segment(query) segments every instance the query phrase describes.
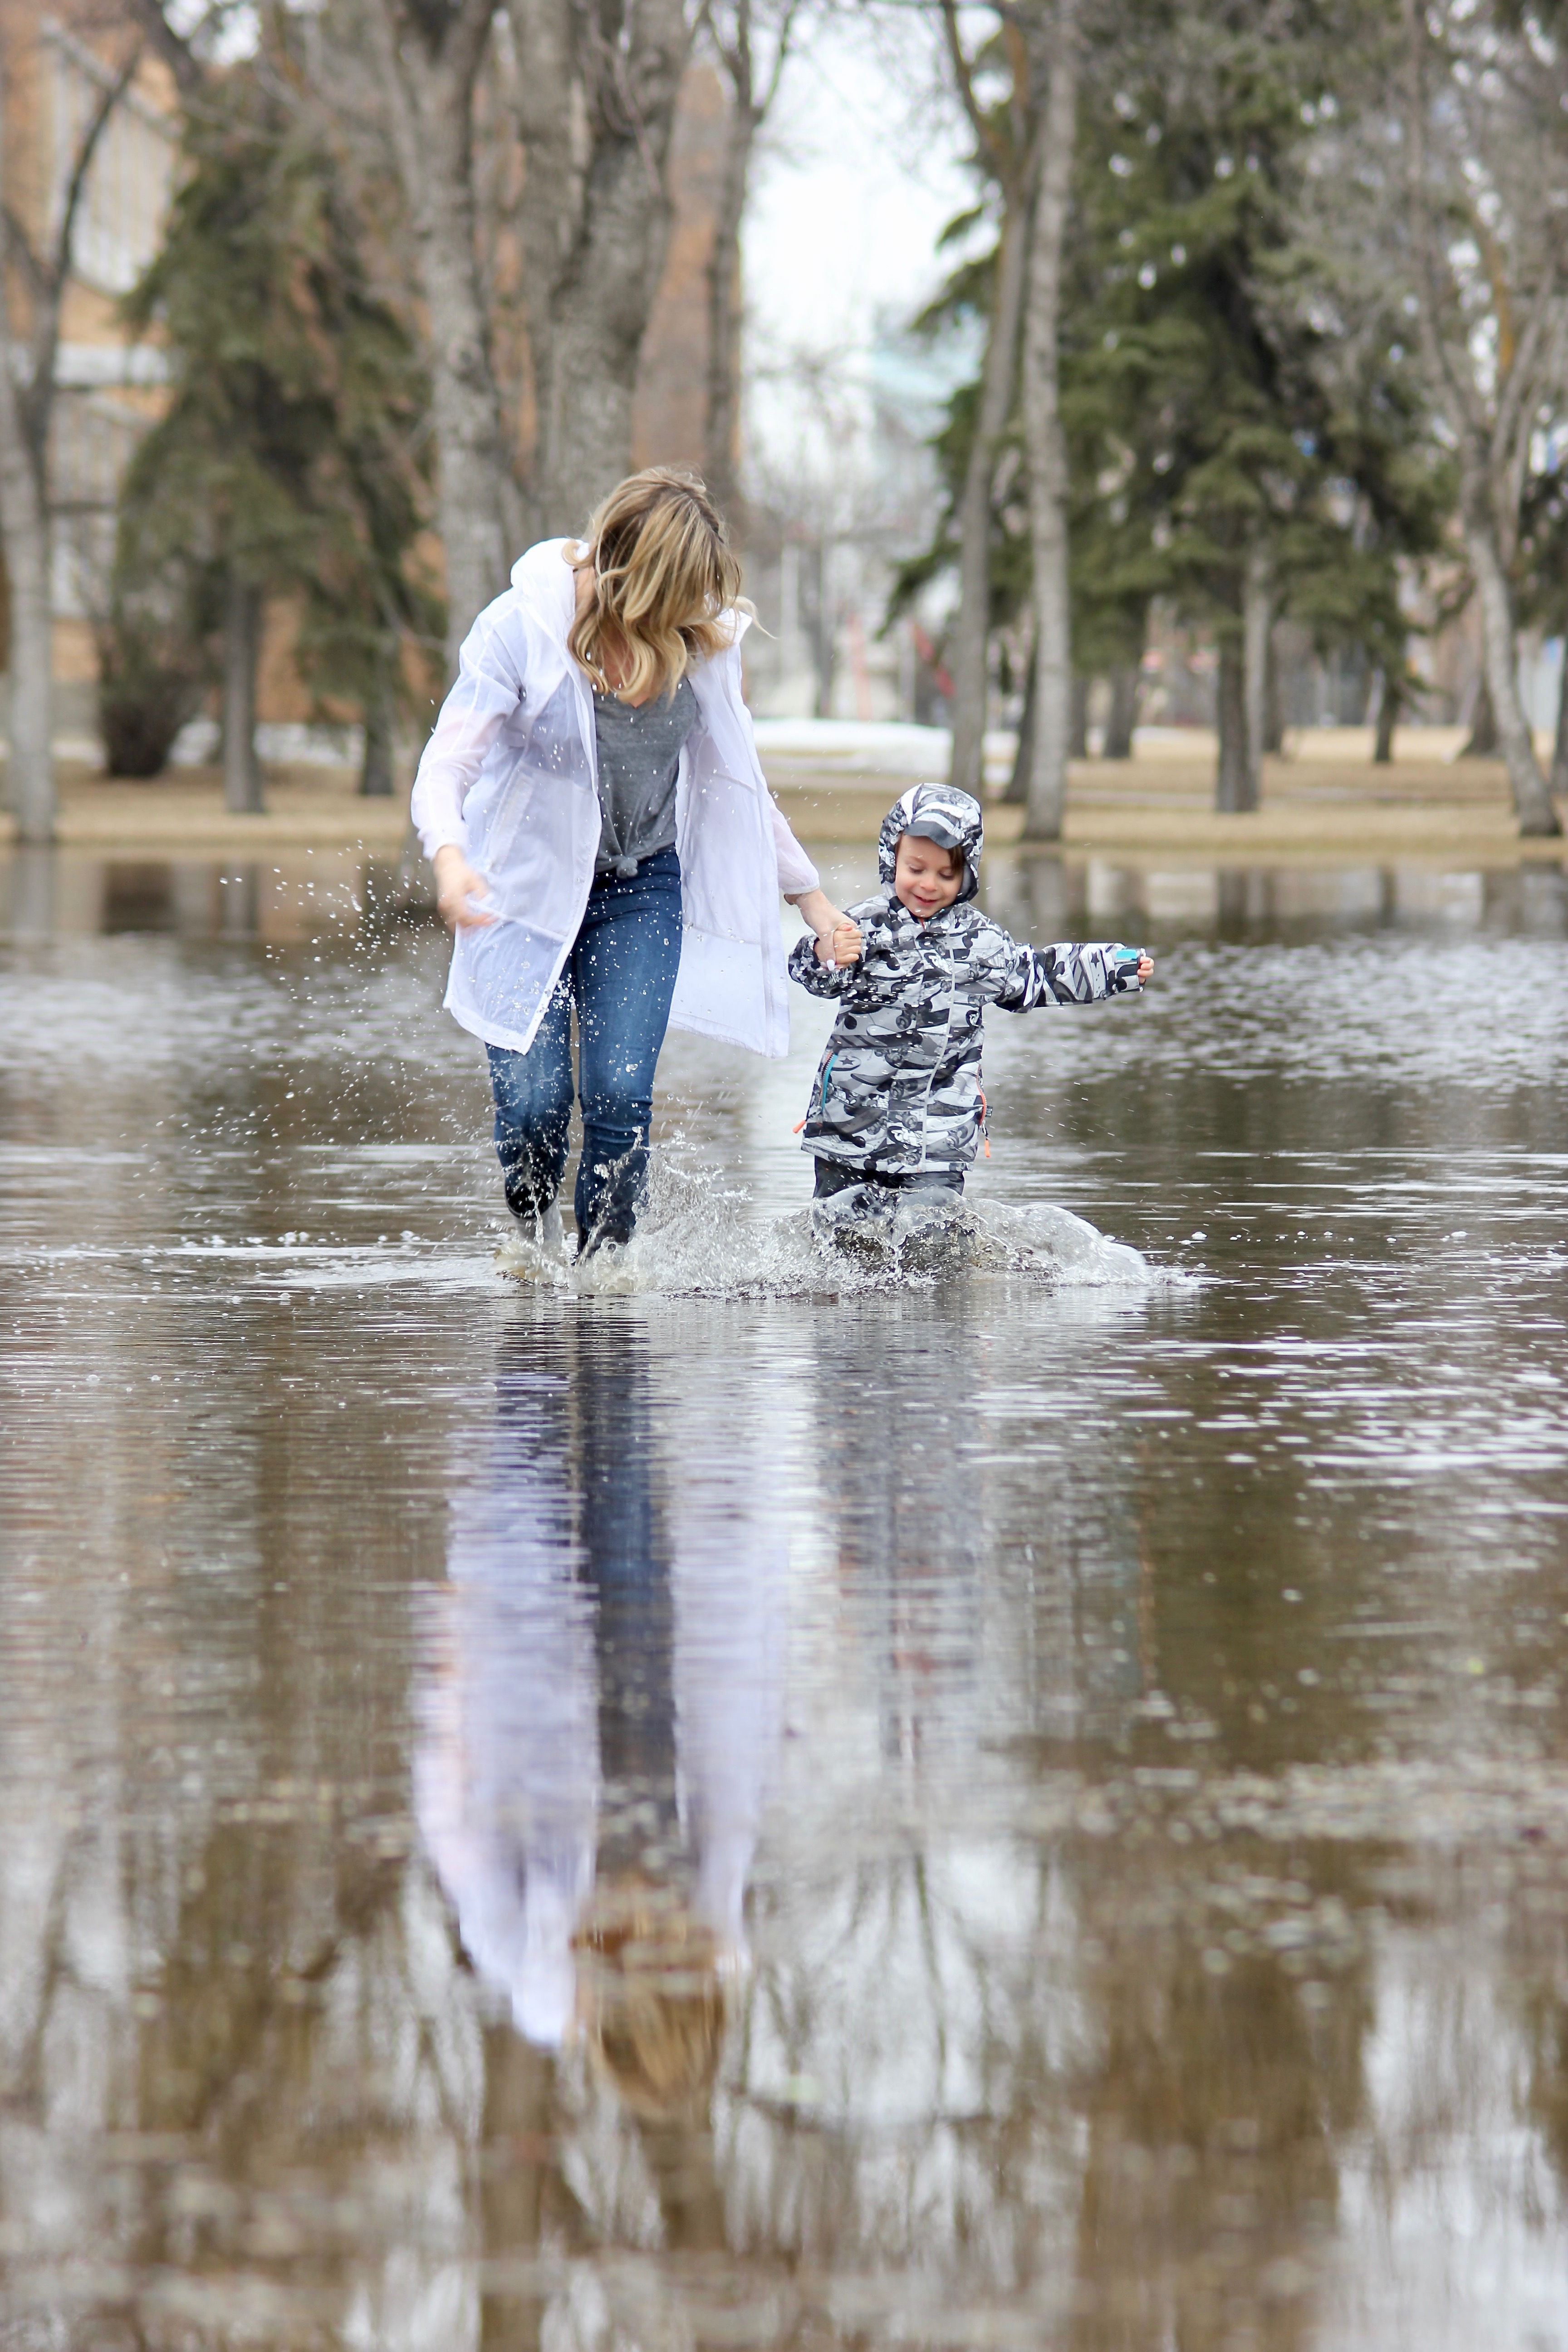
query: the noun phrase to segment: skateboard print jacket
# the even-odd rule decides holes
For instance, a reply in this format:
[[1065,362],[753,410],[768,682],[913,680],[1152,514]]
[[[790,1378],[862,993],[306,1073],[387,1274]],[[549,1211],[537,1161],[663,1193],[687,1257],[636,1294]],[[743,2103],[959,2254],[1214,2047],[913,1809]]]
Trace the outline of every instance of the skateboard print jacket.
[[[841,1008],[816,1076],[802,1145],[812,1155],[891,1173],[924,1168],[964,1170],[975,1157],[985,1117],[982,1082],[983,1016],[987,1003],[1020,1013],[1041,1005],[1086,1003],[1137,991],[1138,950],[1116,943],[1033,947],[1019,943],[975,907],[984,826],[980,806],[968,793],[928,782],[907,791],[884,820],[878,843],[881,892],[847,910],[863,935],[862,955],[852,968],[821,963],[810,936],[798,940],[788,957],[791,975],[815,995],[838,1000]],[[910,829],[963,848],[965,875],[957,901],[921,922],[893,894],[898,840]]]

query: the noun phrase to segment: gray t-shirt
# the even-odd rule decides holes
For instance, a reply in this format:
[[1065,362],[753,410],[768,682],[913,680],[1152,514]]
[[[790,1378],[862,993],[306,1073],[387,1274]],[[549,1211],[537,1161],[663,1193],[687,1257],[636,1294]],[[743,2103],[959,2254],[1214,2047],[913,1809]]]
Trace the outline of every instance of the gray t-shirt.
[[689,678],[682,677],[672,698],[661,690],[636,709],[610,694],[594,694],[601,832],[595,870],[596,878],[616,872],[630,876],[638,862],[674,844],[676,836],[676,787],[680,751],[698,718],[697,701]]

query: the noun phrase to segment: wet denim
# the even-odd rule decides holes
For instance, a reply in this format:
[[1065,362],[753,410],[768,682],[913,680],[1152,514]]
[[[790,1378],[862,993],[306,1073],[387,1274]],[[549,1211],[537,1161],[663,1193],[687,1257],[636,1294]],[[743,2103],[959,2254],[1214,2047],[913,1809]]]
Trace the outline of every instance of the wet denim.
[[540,1213],[552,1202],[565,1171],[574,1096],[570,1024],[576,1011],[584,1142],[574,1198],[579,1236],[625,1240],[630,1235],[645,1186],[654,1075],[668,1024],[679,961],[682,918],[681,880],[678,854],[671,846],[645,860],[631,877],[607,876],[595,882],[575,942],[528,1052],[488,1046],[495,1113],[495,1140],[509,1205],[519,1217]]

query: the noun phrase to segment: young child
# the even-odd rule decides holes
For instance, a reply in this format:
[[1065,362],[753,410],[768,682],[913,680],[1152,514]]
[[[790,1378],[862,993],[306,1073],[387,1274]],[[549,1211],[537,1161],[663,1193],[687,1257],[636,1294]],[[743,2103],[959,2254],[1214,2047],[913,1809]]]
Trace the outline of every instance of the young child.
[[981,1082],[984,1008],[988,1003],[1020,1012],[1043,1004],[1089,1003],[1141,989],[1154,968],[1146,952],[1117,944],[1030,947],[1018,943],[974,907],[983,843],[982,808],[969,793],[924,782],[906,792],[883,821],[878,846],[881,893],[848,909],[849,921],[833,932],[830,949],[809,936],[797,941],[789,957],[790,974],[815,994],[837,999],[841,1007],[818,1070],[802,1144],[816,1159],[815,1201],[857,1192],[835,1202],[835,1214],[895,1207],[897,1192],[959,1197],[984,1128],[985,1106]]

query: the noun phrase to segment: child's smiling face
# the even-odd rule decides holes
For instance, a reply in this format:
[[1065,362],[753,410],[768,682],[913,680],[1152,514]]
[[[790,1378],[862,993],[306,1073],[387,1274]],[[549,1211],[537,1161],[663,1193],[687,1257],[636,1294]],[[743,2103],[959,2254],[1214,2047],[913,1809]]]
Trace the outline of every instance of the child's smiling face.
[[894,889],[899,900],[921,922],[955,902],[963,884],[964,867],[962,852],[917,835],[906,833],[900,836],[895,859]]

